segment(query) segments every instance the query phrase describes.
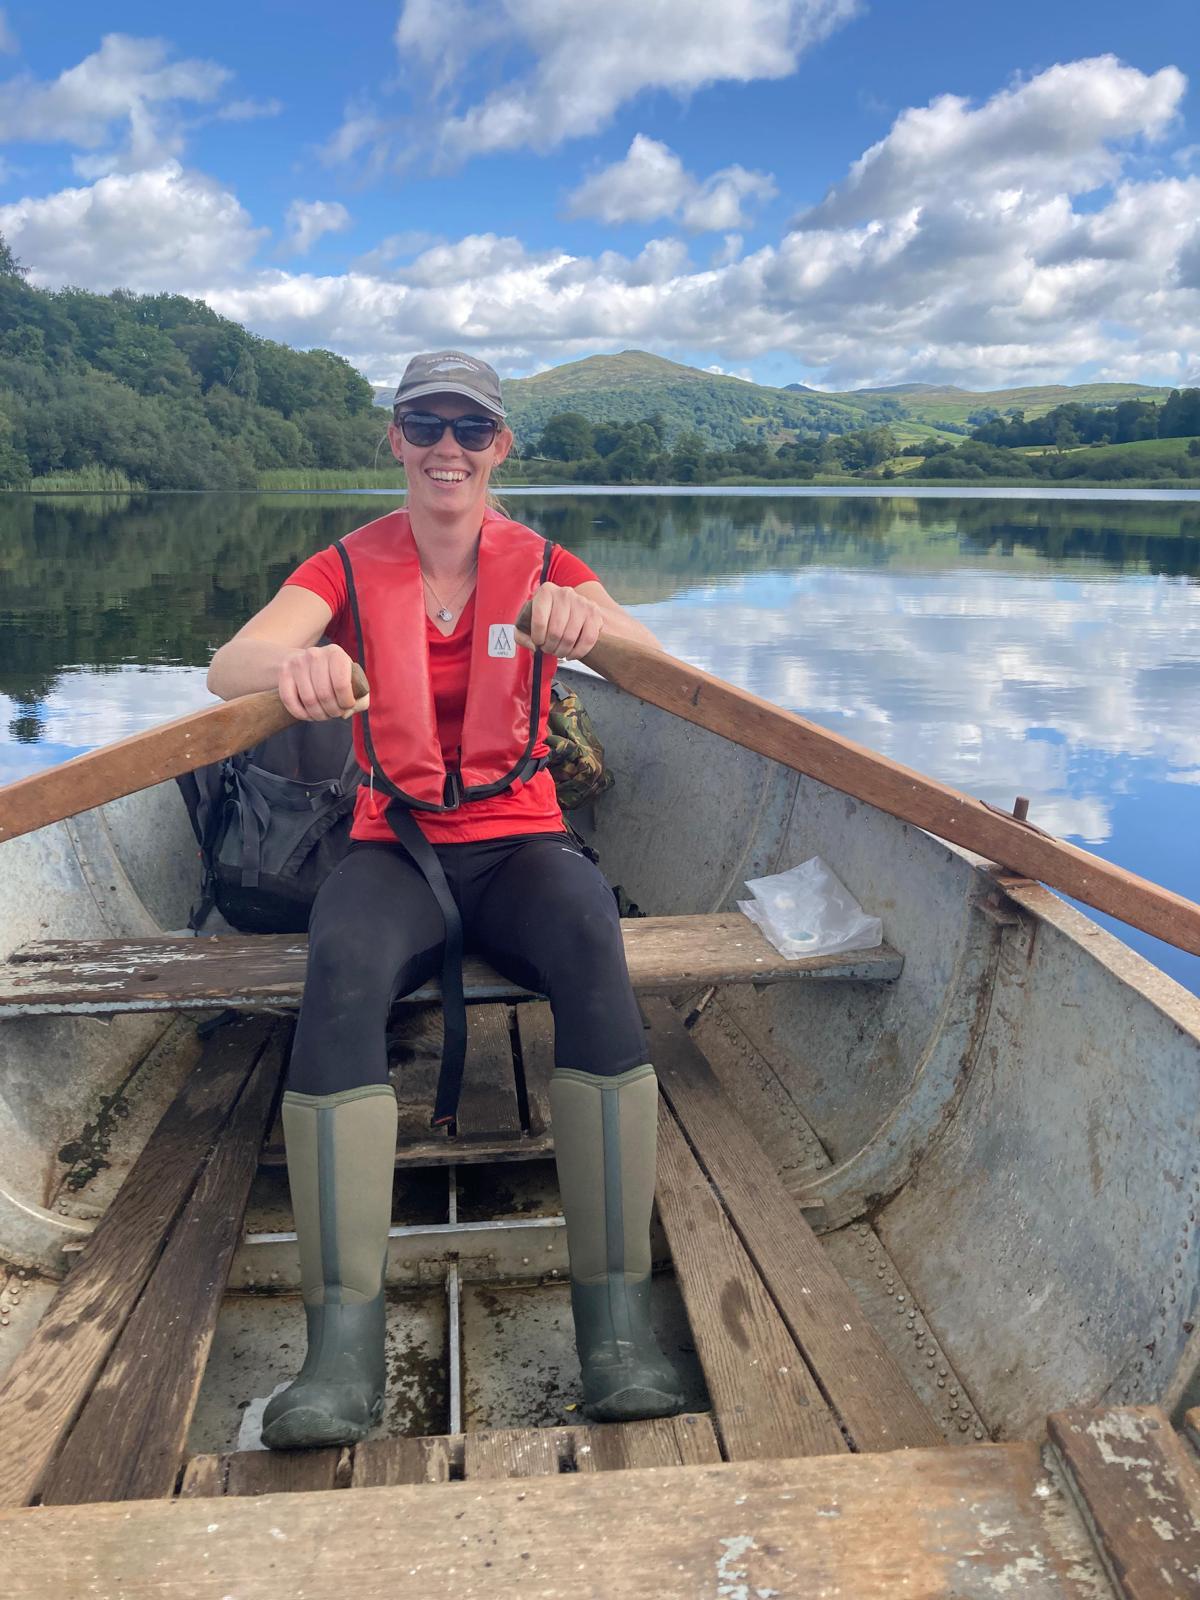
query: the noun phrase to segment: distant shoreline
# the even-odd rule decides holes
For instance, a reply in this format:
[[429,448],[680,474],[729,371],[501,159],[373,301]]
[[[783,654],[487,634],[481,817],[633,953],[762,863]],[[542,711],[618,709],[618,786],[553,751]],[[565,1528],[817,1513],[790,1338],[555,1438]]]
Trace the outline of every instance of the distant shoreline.
[[[623,496],[704,497],[744,494],[759,497],[815,498],[825,496],[888,498],[1084,500],[1097,501],[1200,501],[1200,481],[1124,480],[1114,483],[1077,480],[1049,484],[1043,479],[938,480],[914,476],[883,481],[842,478],[802,480],[750,479],[704,484],[587,484],[532,481],[504,483],[494,486],[500,500],[509,495]],[[137,485],[107,486],[32,485],[24,489],[0,489],[0,496],[17,499],[67,496],[114,497],[165,495],[328,495],[403,496],[404,482],[373,484],[361,480],[366,476],[331,471],[320,476],[344,478],[346,482],[282,486],[265,484],[253,489],[147,489]]]

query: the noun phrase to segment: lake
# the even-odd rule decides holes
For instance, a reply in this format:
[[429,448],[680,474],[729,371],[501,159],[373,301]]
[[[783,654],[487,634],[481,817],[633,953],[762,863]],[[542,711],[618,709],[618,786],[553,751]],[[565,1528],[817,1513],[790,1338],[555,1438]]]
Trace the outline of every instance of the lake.
[[[1200,898],[1200,495],[1179,492],[1113,499],[1103,494],[861,495],[770,490],[702,492],[512,491],[511,512],[579,554],[673,653],[883,753],[1008,810],[1017,794],[1029,796],[1031,821],[1192,898]],[[210,655],[305,556],[389,507],[378,495],[4,496],[0,501],[0,783],[210,702],[202,678]],[[1122,936],[1200,994],[1200,960],[1121,928]]]

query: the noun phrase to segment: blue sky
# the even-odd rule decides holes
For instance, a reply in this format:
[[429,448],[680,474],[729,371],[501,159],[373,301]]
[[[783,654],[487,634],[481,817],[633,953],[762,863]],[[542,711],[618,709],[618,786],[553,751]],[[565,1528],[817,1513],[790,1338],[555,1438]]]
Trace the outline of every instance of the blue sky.
[[836,387],[914,379],[958,381],[970,387],[1106,377],[1182,383],[1200,376],[1200,42],[1193,4],[1150,0],[1140,5],[1012,0],[1003,7],[845,0],[609,0],[604,8],[561,0],[403,0],[402,4],[214,3],[175,14],[144,3],[44,6],[8,5],[0,35],[0,228],[39,283],[194,293],[267,336],[340,350],[379,383],[391,381],[414,348],[471,348],[514,375],[601,351],[638,347],[765,381]]

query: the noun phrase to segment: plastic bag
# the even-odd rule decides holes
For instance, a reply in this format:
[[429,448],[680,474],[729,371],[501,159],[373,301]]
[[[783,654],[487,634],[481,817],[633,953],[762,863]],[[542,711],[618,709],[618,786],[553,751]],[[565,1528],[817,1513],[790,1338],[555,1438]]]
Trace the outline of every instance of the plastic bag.
[[866,915],[846,888],[821,859],[817,857],[779,874],[745,882],[754,899],[737,902],[739,909],[761,929],[768,941],[788,959],[879,947],[882,943],[882,920]]

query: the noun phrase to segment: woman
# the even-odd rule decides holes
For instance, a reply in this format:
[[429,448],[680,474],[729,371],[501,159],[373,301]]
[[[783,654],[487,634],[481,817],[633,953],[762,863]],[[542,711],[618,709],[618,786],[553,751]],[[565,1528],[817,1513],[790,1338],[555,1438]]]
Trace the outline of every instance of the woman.
[[[560,1187],[568,1231],[573,1315],[588,1414],[599,1421],[671,1414],[683,1405],[677,1376],[655,1342],[648,1319],[657,1086],[627,973],[613,894],[565,831],[544,757],[553,659],[585,657],[602,633],[653,644],[653,635],[622,611],[582,561],[487,507],[488,478],[512,448],[495,371],[454,351],[413,357],[395,396],[390,442],[408,477],[407,504],[304,562],[269,604],[214,656],[208,684],[223,699],[275,686],[294,717],[318,720],[361,712],[354,731],[359,762],[371,778],[360,787],[348,855],[320,889],[311,916],[307,978],[282,1110],[309,1345],[300,1376],[265,1409],[263,1442],[276,1449],[358,1441],[381,1417],[385,1383],[383,1286],[397,1118],[386,1062],[385,1025],[391,1002],[442,971],[447,1039],[435,1121],[452,1121],[465,1041],[460,958],[464,939],[507,977],[549,997],[556,1025],[556,1065],[550,1089]],[[372,692],[358,707],[350,684],[352,660],[362,661]],[[512,627],[526,600],[533,601],[528,637]]]

